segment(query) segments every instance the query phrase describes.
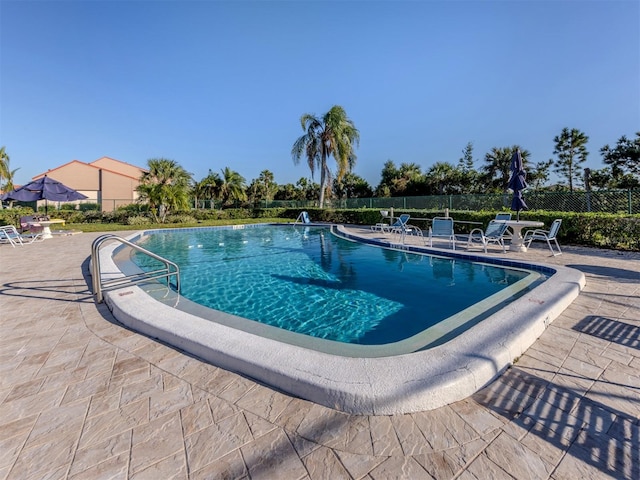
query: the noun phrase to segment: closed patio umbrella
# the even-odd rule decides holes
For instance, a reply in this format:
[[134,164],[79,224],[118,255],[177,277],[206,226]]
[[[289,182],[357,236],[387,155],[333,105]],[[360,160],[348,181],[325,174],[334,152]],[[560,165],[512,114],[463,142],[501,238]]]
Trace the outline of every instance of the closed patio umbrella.
[[526,178],[526,173],[524,170],[523,162],[520,150],[517,148],[512,157],[510,166],[511,174],[508,186],[513,192],[511,207],[512,210],[517,212],[517,219],[519,222],[519,214],[521,210],[527,210],[528,208],[522,195],[522,191],[527,187]]
[[79,200],[88,198],[87,196],[68,187],[56,180],[52,179],[45,175],[41,178],[31,182],[1,196],[1,200],[9,200],[31,202],[41,200],[45,200],[45,214],[48,208],[47,200],[65,202]]

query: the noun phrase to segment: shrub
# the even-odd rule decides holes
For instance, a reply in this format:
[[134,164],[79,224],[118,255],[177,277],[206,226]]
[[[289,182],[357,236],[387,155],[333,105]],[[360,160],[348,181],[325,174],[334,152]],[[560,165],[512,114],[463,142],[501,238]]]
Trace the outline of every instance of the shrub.
[[189,215],[183,214],[175,214],[173,215],[168,215],[166,218],[166,223],[170,223],[174,224],[181,223],[190,224],[197,223],[197,220],[193,217]]
[[151,224],[151,220],[147,217],[137,215],[139,216],[132,216],[127,218],[127,224],[130,225],[146,225]]

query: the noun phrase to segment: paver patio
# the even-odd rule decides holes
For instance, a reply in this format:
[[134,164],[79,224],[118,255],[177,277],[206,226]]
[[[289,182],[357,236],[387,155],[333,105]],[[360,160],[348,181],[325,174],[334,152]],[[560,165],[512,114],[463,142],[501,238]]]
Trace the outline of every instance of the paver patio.
[[395,416],[350,416],[276,391],[237,374],[217,368],[119,325],[105,306],[94,304],[88,282],[88,257],[92,240],[100,234],[84,234],[52,239],[18,248],[0,244],[0,479],[114,478],[353,479],[423,479],[547,478],[640,479],[640,253],[627,253],[564,246],[562,256],[550,257],[548,249],[537,246],[526,253],[507,253],[508,257],[569,266],[584,271],[588,284],[578,298],[503,376],[470,398],[436,410]]

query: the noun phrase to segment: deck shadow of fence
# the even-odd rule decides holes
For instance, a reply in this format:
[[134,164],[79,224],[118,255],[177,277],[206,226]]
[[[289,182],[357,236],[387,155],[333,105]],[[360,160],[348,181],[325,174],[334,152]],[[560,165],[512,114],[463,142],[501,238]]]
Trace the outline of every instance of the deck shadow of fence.
[[605,317],[595,315],[591,315],[585,317],[572,327],[573,330],[583,333],[608,341],[627,347],[640,350],[640,327],[616,320]]
[[[638,397],[636,393],[619,384],[598,380],[595,387],[584,390],[580,387],[580,380],[589,380],[577,374],[555,374],[550,381],[527,371],[513,366],[496,381],[472,396],[475,401],[503,417],[510,419],[518,426],[551,446],[551,450],[556,452],[558,462],[566,455],[570,455],[605,474],[618,479],[640,479],[640,427],[637,415],[611,407],[611,403],[632,408]],[[598,397],[607,398],[608,405],[597,401]],[[542,375],[555,373],[539,371]],[[501,466],[508,471],[510,466]]]

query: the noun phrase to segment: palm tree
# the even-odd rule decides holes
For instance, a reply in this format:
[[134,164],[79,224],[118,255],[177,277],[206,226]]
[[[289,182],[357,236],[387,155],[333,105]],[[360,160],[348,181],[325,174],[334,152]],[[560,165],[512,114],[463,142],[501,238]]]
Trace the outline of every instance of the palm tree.
[[511,173],[510,168],[512,155],[516,150],[520,149],[525,170],[530,153],[517,145],[500,148],[494,147],[490,152],[485,155],[485,166],[483,167],[484,179],[487,184],[491,185],[493,190],[503,192],[508,192],[508,186]]
[[223,205],[229,205],[237,201],[244,201],[247,199],[245,179],[239,173],[232,170],[228,167],[225,167],[222,171],[222,175],[220,187],[220,195]]
[[298,164],[301,158],[305,156],[313,178],[316,168],[320,170],[321,177],[319,199],[319,207],[323,208],[325,193],[331,184],[331,172],[327,164],[328,157],[333,157],[337,165],[337,179],[341,180],[345,173],[354,165],[356,157],[353,147],[359,145],[359,132],[352,121],[347,116],[343,107],[335,105],[321,118],[308,114],[303,114],[300,120],[302,130],[307,132],[297,139],[294,144],[291,152],[294,163]]
[[10,174],[9,162],[10,162],[9,156],[6,152],[5,145],[0,148],[0,186],[4,178],[8,178]]
[[140,179],[140,184],[136,189],[140,196],[138,200],[148,202],[150,210],[156,222],[164,223],[168,214],[174,210],[185,209],[189,208],[189,185],[192,175],[185,171],[176,161],[162,158],[148,160],[148,171],[143,174]]
[[222,183],[222,181],[219,175],[209,170],[207,176],[203,178],[200,182],[196,182],[193,187],[192,194],[194,195],[196,202],[196,209],[200,198],[203,201],[209,200],[209,207],[212,208],[212,202],[215,204],[214,200],[219,198],[220,187]]

